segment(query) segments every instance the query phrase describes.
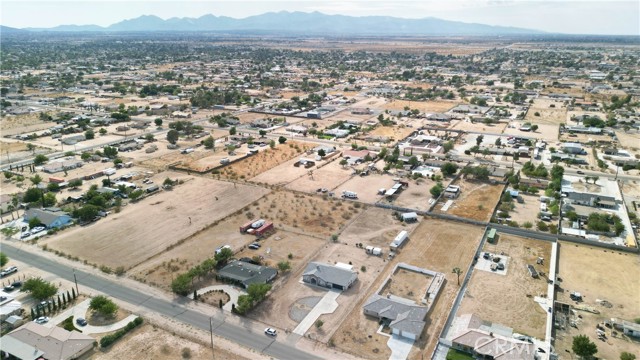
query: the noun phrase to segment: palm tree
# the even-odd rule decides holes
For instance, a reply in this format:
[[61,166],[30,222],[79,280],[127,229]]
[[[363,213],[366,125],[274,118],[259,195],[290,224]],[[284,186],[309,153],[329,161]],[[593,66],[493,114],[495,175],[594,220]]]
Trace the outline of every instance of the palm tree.
[[456,267],[454,268],[453,268],[452,272],[457,275],[457,278],[458,286],[460,286],[460,283],[459,278],[462,273],[462,270],[460,268]]

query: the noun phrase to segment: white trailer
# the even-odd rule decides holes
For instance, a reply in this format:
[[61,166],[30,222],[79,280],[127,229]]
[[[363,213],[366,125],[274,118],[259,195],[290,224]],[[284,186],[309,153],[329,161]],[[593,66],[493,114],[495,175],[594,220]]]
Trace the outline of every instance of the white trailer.
[[403,246],[403,245],[408,238],[408,233],[405,229],[398,234],[390,245],[391,250],[395,250],[394,251]]

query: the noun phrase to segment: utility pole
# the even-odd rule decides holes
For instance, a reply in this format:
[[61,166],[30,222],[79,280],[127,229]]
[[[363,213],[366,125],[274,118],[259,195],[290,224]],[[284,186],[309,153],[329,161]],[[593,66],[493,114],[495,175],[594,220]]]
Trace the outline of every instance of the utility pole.
[[212,359],[216,360],[215,359],[214,348],[213,331],[213,317],[210,317],[210,333],[211,341]]
[[79,292],[77,280],[76,276],[75,269],[73,269],[74,282],[75,282],[76,289],[76,293],[79,294],[80,294]]

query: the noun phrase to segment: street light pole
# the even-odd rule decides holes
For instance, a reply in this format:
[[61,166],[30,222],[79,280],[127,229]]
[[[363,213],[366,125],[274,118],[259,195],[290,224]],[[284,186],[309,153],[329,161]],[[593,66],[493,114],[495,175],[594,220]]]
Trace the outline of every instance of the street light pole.
[[216,360],[215,359],[214,348],[213,331],[213,317],[210,317],[210,333],[211,341],[212,359]]
[[79,294],[79,292],[77,280],[76,276],[75,269],[73,269],[74,282],[75,282],[76,289],[76,293]]

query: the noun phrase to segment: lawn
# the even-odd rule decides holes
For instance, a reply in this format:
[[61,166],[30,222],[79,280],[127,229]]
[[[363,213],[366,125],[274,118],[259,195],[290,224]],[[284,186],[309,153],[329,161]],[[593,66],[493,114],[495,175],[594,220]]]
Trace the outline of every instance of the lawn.
[[473,358],[470,354],[451,348],[447,354],[446,359],[449,360],[473,360]]

